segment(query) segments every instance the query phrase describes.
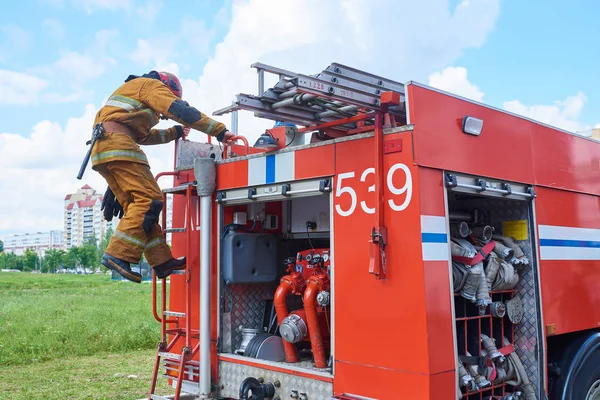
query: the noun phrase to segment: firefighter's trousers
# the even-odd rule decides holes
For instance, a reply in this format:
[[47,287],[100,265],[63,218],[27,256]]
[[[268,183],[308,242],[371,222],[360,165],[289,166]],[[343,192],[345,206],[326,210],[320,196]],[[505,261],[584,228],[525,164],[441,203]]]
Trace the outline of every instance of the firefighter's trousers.
[[[159,215],[162,210],[163,195],[150,170],[148,165],[140,163],[124,161],[112,161],[95,166],[96,170],[104,177],[115,196],[123,208],[124,214],[105,252],[110,255],[134,264],[140,263],[142,253],[153,268],[173,258],[171,251],[164,239],[162,230],[158,222]],[[145,232],[144,225],[149,230],[150,236]]]

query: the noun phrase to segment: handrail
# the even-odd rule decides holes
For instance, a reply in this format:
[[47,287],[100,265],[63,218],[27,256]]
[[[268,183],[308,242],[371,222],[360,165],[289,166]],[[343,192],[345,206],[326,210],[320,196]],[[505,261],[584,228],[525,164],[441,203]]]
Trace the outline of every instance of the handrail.
[[[163,324],[163,320],[162,316],[158,316],[156,304],[157,293],[156,289],[157,283],[156,275],[153,269],[152,271],[152,309],[154,317],[159,323],[166,325],[166,323],[172,323],[177,321],[175,320],[165,319]],[[160,173],[155,176],[155,182],[159,179],[164,176],[174,176],[179,177],[180,173],[176,171],[166,171]],[[163,205],[162,216],[162,224],[165,229],[166,227],[166,201]],[[163,303],[166,302],[164,298],[166,294],[166,279],[163,279],[163,289],[162,291]],[[164,335],[164,326],[163,328],[163,337]],[[165,240],[166,238],[166,232],[165,235]],[[163,309],[164,312],[164,306]]]
[[[249,145],[247,140],[244,136],[236,135],[231,138],[230,141],[235,141],[240,140],[244,143],[246,150],[246,155],[250,154],[249,153]],[[230,146],[226,143],[224,143],[223,158],[224,159],[228,158],[227,157],[227,148]]]

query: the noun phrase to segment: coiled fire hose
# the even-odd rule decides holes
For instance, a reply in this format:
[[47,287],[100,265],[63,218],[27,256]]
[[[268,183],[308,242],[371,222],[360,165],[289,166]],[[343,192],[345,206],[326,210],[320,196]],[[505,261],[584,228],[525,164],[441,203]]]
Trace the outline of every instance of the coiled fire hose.
[[485,270],[488,286],[493,290],[509,290],[514,288],[517,284],[519,280],[519,275],[515,270],[513,265],[499,258],[495,253],[491,253],[488,257],[487,264]]
[[493,362],[497,361],[500,363],[504,362],[505,358],[503,354],[499,352],[495,344],[495,339],[491,338],[484,334],[481,334],[481,340],[483,347],[490,358]]
[[459,386],[464,387],[471,391],[475,391],[476,390],[476,386],[475,382],[473,378],[467,371],[463,363],[459,358],[458,361],[458,366]]
[[[477,390],[491,386],[492,383],[484,376],[479,373],[477,365],[468,365],[468,370],[470,374],[473,378],[475,382]],[[466,356],[471,357],[471,355],[468,351]]]
[[499,235],[493,235],[493,239],[501,242],[512,249],[514,253],[514,256],[511,260],[512,264],[517,268],[519,272],[529,266],[529,260],[521,248],[512,237],[507,237]]
[[[485,273],[484,274],[483,262],[480,262],[470,267],[468,267],[461,263],[457,263],[453,262],[453,270],[456,270],[460,275],[455,278],[455,287],[456,281],[464,283],[460,292],[461,296],[475,303],[480,307],[485,307],[492,303],[489,293],[490,290]],[[477,254],[477,249],[471,243],[464,239],[457,238],[453,238],[451,242],[451,251],[452,255],[461,257],[472,258]],[[464,275],[465,273],[469,274],[465,279]]]
[[[529,380],[527,374],[523,365],[520,359],[514,351],[507,356],[508,364],[514,368],[517,381],[507,381],[508,384],[515,386],[517,386],[517,382],[521,383],[518,385],[521,387],[525,400],[537,400],[533,384]],[[504,346],[510,345],[510,343],[506,337],[504,337]]]
[[501,259],[506,260],[511,260],[514,256],[514,251],[510,248],[504,245],[499,241],[496,241],[495,244],[494,251]]
[[469,275],[469,272],[465,265],[454,261],[452,261],[453,277],[453,288],[455,293],[461,291]]
[[525,369],[513,347],[506,337],[503,338],[504,347],[498,350],[493,339],[484,334],[481,334],[481,342],[483,346],[480,357],[473,357],[469,352],[464,356],[460,356],[458,367],[459,385],[462,387],[467,387],[470,391],[483,389],[492,385],[492,383],[497,384],[504,382],[514,387],[518,387],[523,391],[513,393],[511,399],[521,398],[525,400],[537,400],[533,385],[529,380]]

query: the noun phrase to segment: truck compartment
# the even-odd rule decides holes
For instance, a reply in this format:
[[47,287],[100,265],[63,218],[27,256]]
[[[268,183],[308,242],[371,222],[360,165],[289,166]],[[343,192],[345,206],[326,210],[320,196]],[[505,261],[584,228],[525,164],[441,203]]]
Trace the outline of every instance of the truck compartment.
[[[219,248],[220,282],[219,294],[220,306],[218,351],[223,370],[237,371],[238,376],[224,380],[221,395],[237,394],[239,382],[258,365],[268,370],[274,367],[331,377],[332,369],[332,271],[333,267],[330,240],[331,223],[330,216],[330,194],[317,190],[313,194],[307,193],[303,195],[241,201],[229,205],[225,200],[220,207],[220,244]],[[257,188],[257,193],[263,192],[264,188]]]
[[511,183],[495,182],[475,177],[462,177],[452,180],[446,174],[447,198],[451,246],[457,369],[460,398],[468,400],[495,398],[511,399],[510,394],[524,396],[517,398],[534,399],[543,398],[543,338],[541,334],[539,290],[536,256],[534,250],[534,220],[531,196],[524,195],[532,192],[529,188]]

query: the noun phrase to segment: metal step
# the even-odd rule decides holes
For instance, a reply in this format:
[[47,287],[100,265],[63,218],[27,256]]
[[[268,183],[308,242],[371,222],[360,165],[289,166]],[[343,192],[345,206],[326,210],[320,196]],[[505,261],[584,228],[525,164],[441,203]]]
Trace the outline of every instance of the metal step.
[[182,232],[186,232],[186,228],[185,227],[183,228],[168,228],[164,229],[164,232],[167,233]]
[[181,354],[165,352],[158,352],[159,356],[164,359],[168,359],[172,360],[181,361],[182,354],[181,356]]
[[173,270],[171,273],[171,275],[184,275],[186,274],[186,270]]
[[194,187],[193,183],[188,183],[176,187],[166,188],[161,191],[165,194],[185,194],[188,187],[188,186],[192,186],[192,192]]
[[[174,399],[174,395],[166,396],[161,396],[153,394],[152,393],[151,398],[153,400],[172,400]],[[198,397],[194,395],[186,393],[181,393],[179,399],[182,400],[193,400],[198,399]],[[142,399],[139,400],[146,400],[146,398]]]
[[153,394],[152,393],[151,398],[153,400],[171,400],[175,397],[173,396],[166,397]]
[[[174,399],[174,395],[165,396],[161,396],[153,394],[149,397],[153,400],[172,400]],[[186,393],[181,393],[179,399],[182,400],[193,400],[198,399],[198,397],[192,394]],[[141,400],[145,400],[148,398],[143,398],[145,399],[139,399]]]
[[187,317],[186,316],[186,314],[182,312],[169,311],[165,311],[164,310],[163,315],[168,316],[183,318]]

